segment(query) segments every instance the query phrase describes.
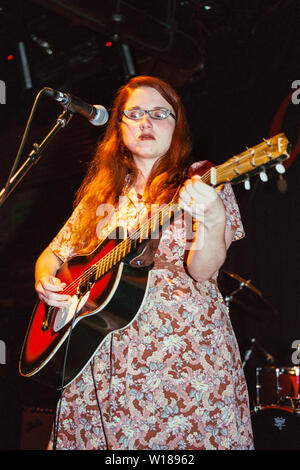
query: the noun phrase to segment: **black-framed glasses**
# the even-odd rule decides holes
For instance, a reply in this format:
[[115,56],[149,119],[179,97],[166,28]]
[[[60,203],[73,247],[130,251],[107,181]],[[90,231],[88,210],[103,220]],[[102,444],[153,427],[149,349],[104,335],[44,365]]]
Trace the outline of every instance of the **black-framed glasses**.
[[137,108],[132,108],[134,109],[124,110],[123,113],[127,118],[134,120],[138,120],[142,119],[145,115],[147,113],[152,119],[157,120],[163,120],[167,118],[170,114],[176,121],[176,118],[174,114],[170,110],[163,108],[156,108],[152,110],[144,110]]

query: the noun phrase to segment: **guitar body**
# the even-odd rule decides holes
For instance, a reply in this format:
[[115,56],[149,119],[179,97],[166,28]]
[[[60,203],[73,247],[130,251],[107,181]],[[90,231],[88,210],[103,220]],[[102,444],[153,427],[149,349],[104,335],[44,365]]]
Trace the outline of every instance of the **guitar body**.
[[72,297],[67,309],[61,309],[54,307],[50,307],[39,301],[34,308],[21,353],[19,369],[22,376],[33,376],[42,383],[60,389],[62,385],[62,375],[66,346],[69,341],[64,370],[64,386],[68,385],[82,370],[93,356],[104,338],[111,332],[125,327],[132,321],[139,309],[145,296],[149,271],[145,269],[136,269],[122,262],[117,264],[96,282],[83,296],[79,304],[76,292],[78,285],[78,278],[84,279],[85,273],[89,267],[94,265],[118,245],[119,241],[108,237],[90,255],[73,257],[62,265],[55,276],[68,285],[63,291]]

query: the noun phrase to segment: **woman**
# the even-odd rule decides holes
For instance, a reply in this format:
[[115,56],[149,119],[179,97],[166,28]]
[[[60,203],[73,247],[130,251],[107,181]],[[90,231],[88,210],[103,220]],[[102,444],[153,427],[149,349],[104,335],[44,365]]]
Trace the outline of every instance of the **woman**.
[[89,252],[113,230],[115,219],[111,213],[106,217],[97,217],[103,204],[111,204],[119,221],[124,222],[129,232],[134,230],[147,205],[170,202],[179,189],[179,202],[184,211],[184,217],[170,225],[163,231],[155,254],[146,297],[137,315],[128,326],[107,336],[99,348],[92,362],[64,391],[58,429],[57,448],[62,449],[252,449],[252,435],[247,391],[236,341],[225,305],[217,287],[216,278],[231,242],[243,236],[243,229],[235,199],[229,184],[217,190],[203,183],[195,173],[196,163],[189,168],[189,176],[182,185],[191,148],[183,107],[175,91],[167,84],[155,78],[142,76],[131,79],[117,94],[106,133],[76,199],[77,205],[71,217],[36,263],[36,289],[41,300],[52,306],[63,306],[69,297],[61,293],[64,287],[54,275],[62,262],[78,253]]

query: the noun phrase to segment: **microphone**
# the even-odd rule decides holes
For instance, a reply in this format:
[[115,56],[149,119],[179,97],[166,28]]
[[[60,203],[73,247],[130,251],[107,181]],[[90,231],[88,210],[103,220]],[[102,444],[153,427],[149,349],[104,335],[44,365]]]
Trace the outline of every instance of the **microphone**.
[[96,126],[104,125],[107,121],[109,116],[107,110],[101,105],[93,105],[86,103],[79,98],[70,94],[55,90],[51,88],[45,88],[45,93],[53,99],[61,103],[63,107],[68,108],[71,112],[80,114],[88,119],[90,123]]

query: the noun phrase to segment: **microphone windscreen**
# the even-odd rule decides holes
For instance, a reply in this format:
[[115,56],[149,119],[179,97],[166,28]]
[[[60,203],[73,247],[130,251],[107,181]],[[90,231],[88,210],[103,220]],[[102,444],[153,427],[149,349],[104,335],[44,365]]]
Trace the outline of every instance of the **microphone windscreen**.
[[94,118],[90,119],[90,121],[93,125],[97,126],[104,125],[108,120],[109,116],[108,112],[104,106],[100,105],[93,105],[94,108],[96,108],[97,112]]

